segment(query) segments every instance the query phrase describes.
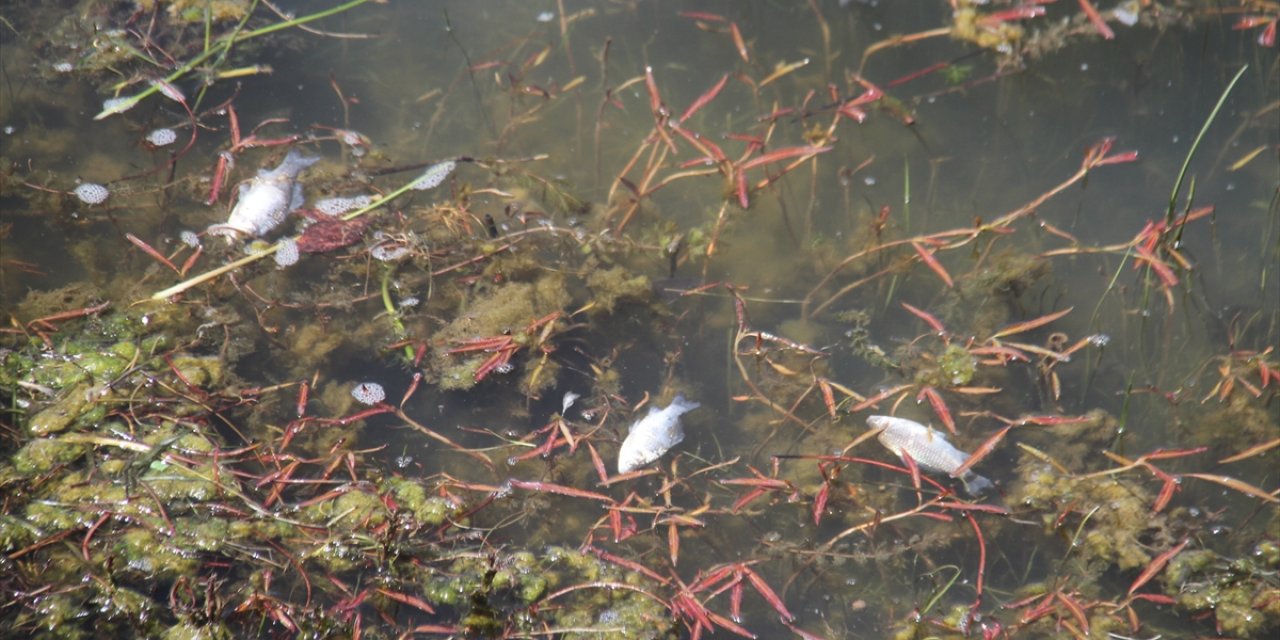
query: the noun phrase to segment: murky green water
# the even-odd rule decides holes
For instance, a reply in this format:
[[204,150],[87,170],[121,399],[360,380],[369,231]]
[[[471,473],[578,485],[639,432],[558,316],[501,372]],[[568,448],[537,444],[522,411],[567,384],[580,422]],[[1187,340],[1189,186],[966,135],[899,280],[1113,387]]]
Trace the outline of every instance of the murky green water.
[[[1258,43],[1276,10],[1256,2],[1184,9],[1151,2],[1129,28],[1098,2],[1116,36],[1105,42],[1074,2],[1023,21],[998,19],[1004,5],[954,12],[947,3],[368,3],[306,25],[248,39],[173,80],[186,105],[154,94],[126,112],[94,121],[118,81],[127,97],[212,48],[236,23],[212,14],[244,4],[78,2],[40,8],[4,3],[0,82],[3,338],[3,627],[23,637],[303,635],[577,637],[828,637],[1265,637],[1280,625],[1280,522],[1276,484],[1280,226],[1277,50]],[[202,234],[198,256],[180,237],[228,220],[235,184],[275,166],[291,146],[322,159],[300,177],[309,210],[328,197],[391,194],[440,160],[462,159],[438,189],[406,192],[349,224],[292,217],[256,245]],[[914,475],[866,432],[870,414],[891,414],[934,425],[966,452],[991,445],[975,467],[998,491],[971,499],[945,472]],[[684,418],[684,439],[640,476],[613,480],[627,426],[680,393],[702,404]],[[285,268],[268,256],[162,301],[150,299],[162,289],[300,233],[305,255]],[[349,392],[363,381],[383,385],[388,399],[367,416]],[[110,198],[88,205],[72,193],[80,182],[106,185]],[[261,5],[239,34],[284,21]],[[177,142],[157,147],[144,141],[157,128],[174,128]],[[234,157],[211,206],[220,152]],[[1173,201],[1182,166],[1211,115]],[[331,6],[302,2],[295,17]]]

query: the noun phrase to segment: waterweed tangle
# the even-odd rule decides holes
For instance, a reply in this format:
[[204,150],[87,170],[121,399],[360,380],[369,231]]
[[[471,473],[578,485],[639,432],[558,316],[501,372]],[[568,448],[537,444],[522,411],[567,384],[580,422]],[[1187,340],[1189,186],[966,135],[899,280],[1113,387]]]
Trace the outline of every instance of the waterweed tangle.
[[[0,285],[10,327],[0,333],[0,392],[8,401],[0,549],[7,561],[5,625],[17,637],[238,637],[316,635],[614,638],[1084,637],[1276,636],[1275,465],[1277,393],[1276,250],[1272,208],[1275,75],[1263,39],[1275,14],[1266,3],[1089,2],[755,3],[654,9],[649,3],[585,3],[553,15],[512,0],[450,4],[448,18],[412,3],[320,0],[282,18],[262,2],[150,2],[134,16],[92,2],[71,13],[45,2],[5,6],[5,120]],[[924,451],[905,458],[860,435],[867,412],[916,421],[947,440],[1001,490],[974,498]],[[279,227],[241,226],[233,242],[181,243],[179,233],[220,221],[293,150],[324,160],[273,192]],[[680,444],[620,477],[615,465],[635,423],[679,394],[701,401]],[[141,107],[96,122],[85,108],[126,93]],[[94,207],[73,197],[77,176],[102,182],[112,194]],[[1170,150],[1171,136],[1200,141],[1181,190],[1173,182],[1191,144]],[[388,397],[366,406],[351,395],[358,382],[377,381]],[[1092,3],[1114,36],[1108,41],[1083,8]],[[158,127],[177,131],[164,148],[145,140]],[[277,270],[287,260],[292,236],[308,259]],[[376,193],[357,215],[344,199]],[[1230,94],[1206,128],[1215,96]],[[1109,145],[1087,132],[1117,131]]]

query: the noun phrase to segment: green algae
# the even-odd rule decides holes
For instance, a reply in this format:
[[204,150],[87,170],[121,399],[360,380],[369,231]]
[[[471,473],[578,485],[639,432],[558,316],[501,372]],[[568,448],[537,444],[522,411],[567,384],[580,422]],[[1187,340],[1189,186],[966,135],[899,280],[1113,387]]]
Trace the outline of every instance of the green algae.
[[75,443],[69,443],[56,438],[38,438],[30,441],[15,453],[11,461],[18,475],[23,476],[29,476],[46,473],[58,466],[71,463],[83,456],[89,450],[86,445]]
[[1277,577],[1278,566],[1265,552],[1254,557],[1224,558],[1212,550],[1201,549],[1185,551],[1171,559],[1162,579],[1166,594],[1174,599],[1178,607],[1195,614],[1211,612],[1219,628],[1228,636],[1247,638],[1269,637],[1267,632],[1280,626],[1280,581]]
[[938,387],[964,386],[972,382],[977,369],[976,358],[963,347],[955,343],[946,345],[935,357],[922,357],[914,374],[914,381],[925,386]]
[[[569,305],[570,299],[562,278],[555,275],[546,275],[533,282],[510,282],[478,295],[460,310],[458,317],[437,333],[438,346],[433,349],[432,363],[440,388],[447,390],[466,390],[475,386],[477,370],[491,357],[492,352],[467,352],[449,353],[450,349],[465,346],[471,341],[510,335],[514,345],[524,348],[534,347],[542,328],[527,331],[530,324],[552,313],[559,312]],[[554,381],[553,372],[548,372],[546,379]]]
[[[1112,565],[1125,569],[1141,568],[1152,561],[1151,540],[1168,546],[1172,541],[1165,515],[1151,513],[1150,506],[1154,497],[1146,488],[1128,479],[1104,476],[1088,478],[1072,477],[1061,474],[1051,466],[1028,457],[1019,467],[1020,484],[1010,495],[1011,502],[1031,507],[1042,514],[1042,524],[1049,530],[1056,531],[1078,551],[1078,560],[1085,564],[1087,574],[1094,574]],[[1070,507],[1071,517],[1063,519],[1057,517],[1061,510]]]
[[438,496],[428,496],[424,485],[402,478],[391,478],[386,481],[386,485],[399,507],[412,515],[418,523],[432,527],[440,526],[451,520],[460,517],[462,512],[461,506],[454,501]]
[[604,313],[612,313],[620,302],[648,303],[653,297],[652,284],[647,276],[635,274],[619,265],[610,268],[590,270],[586,278],[586,283],[592,292],[593,311]]
[[28,431],[34,436],[40,437],[61,432],[78,423],[95,422],[95,418],[104,417],[106,414],[91,413],[87,410],[95,406],[92,399],[94,386],[86,383],[71,388],[63,392],[57,400],[31,417],[27,424]]
[[[793,260],[805,275],[840,261],[839,242],[857,252],[882,242],[863,210],[854,228],[797,233],[791,255],[741,261],[769,275],[759,280],[720,255],[751,242],[733,227],[779,228],[770,221],[774,188],[751,192],[754,210],[738,213],[721,236],[714,205],[648,192],[627,234],[607,232],[608,214],[570,191],[567,180],[522,174],[509,159],[490,160],[493,182],[473,185],[460,178],[449,203],[387,212],[375,224],[412,238],[415,252],[396,272],[397,287],[425,300],[416,310],[397,310],[410,331],[394,333],[362,287],[379,273],[358,247],[292,271],[249,270],[148,310],[154,329],[144,329],[133,310],[68,323],[51,337],[86,334],[50,348],[7,338],[1,382],[9,389],[32,379],[49,390],[14,390],[14,458],[0,471],[15,517],[0,520],[0,542],[18,566],[23,594],[72,585],[22,602],[19,629],[61,636],[213,637],[394,635],[374,620],[436,624],[475,635],[582,637],[681,637],[677,618],[662,601],[592,583],[620,582],[669,599],[675,589],[571,547],[544,546],[581,535],[619,556],[693,582],[723,557],[749,561],[792,602],[806,602],[797,625],[830,638],[880,632],[913,615],[907,580],[973,549],[970,529],[911,521],[890,523],[836,548],[841,557],[812,559],[821,537],[903,509],[901,478],[868,491],[861,468],[844,467],[845,482],[810,464],[781,472],[801,490],[756,502],[729,517],[725,489],[691,470],[743,456],[714,473],[720,480],[766,468],[776,453],[838,452],[849,440],[849,425],[828,419],[815,382],[823,378],[865,392],[873,384],[843,358],[768,352],[757,357],[762,393],[799,419],[739,409],[749,398],[737,381],[703,362],[721,362],[720,329],[733,324],[732,310],[711,295],[699,299],[698,322],[679,322],[652,293],[650,274],[664,269],[675,222],[650,222],[689,209],[688,260],[752,293],[748,325],[824,348],[840,335],[824,333],[826,318],[791,315]],[[987,577],[1000,576],[1026,545],[1040,555],[1014,573],[1039,578],[1039,558],[1060,551],[1056,585],[1037,581],[1039,595],[1061,586],[1110,608],[1138,568],[1184,535],[1206,533],[1180,503],[1207,509],[1214,502],[1180,494],[1167,516],[1139,518],[1156,494],[1142,471],[1086,479],[1122,427],[1099,411],[1085,424],[1063,424],[1043,434],[1019,427],[985,463],[999,469],[1013,440],[1041,443],[1062,466],[999,472],[1019,528],[979,512],[992,554]],[[989,382],[957,336],[984,336],[1027,314],[1050,263],[1021,242],[1010,252],[994,241],[968,260],[937,250],[957,279],[929,306],[919,303],[940,286],[907,249],[866,305],[845,345],[875,366],[916,384],[940,387]],[[578,442],[512,468],[485,468],[436,441],[425,455],[392,415],[350,426],[331,422],[353,411],[350,383],[383,366],[402,389],[426,374],[416,398],[397,407],[460,444],[495,459],[536,446],[525,431],[560,403],[532,401],[552,388],[591,388],[564,429]],[[628,403],[682,388],[709,407],[684,455],[657,477],[598,487],[584,451],[624,429]],[[678,565],[668,567],[659,518],[638,510],[636,536],[608,544],[598,505],[574,508],[540,493],[517,500],[467,501],[508,474],[639,499],[644,509],[694,510],[708,525],[672,537],[687,544]],[[1254,566],[1243,565],[1226,548],[1167,572],[1194,584],[1178,615],[1227,609],[1222,626],[1253,635],[1244,585],[1255,586],[1254,611],[1271,607],[1275,545],[1260,544]],[[1227,415],[1170,410],[1190,440],[1234,453],[1275,436],[1267,405],[1236,392]],[[120,279],[137,278],[149,292],[172,274],[155,264],[137,270],[107,250],[103,238],[80,236],[74,252],[115,301],[139,296]],[[946,321],[952,341],[919,341],[888,356],[877,344],[910,337],[870,322],[875,310],[896,306],[900,292]],[[111,222],[162,244],[185,199],[206,198],[202,174],[164,185],[164,224],[156,227],[142,208]],[[78,30],[97,34],[83,66],[132,76],[129,33],[100,28],[77,15]],[[539,230],[477,241],[478,212],[503,210],[514,228],[514,210],[544,207],[556,241],[542,243]],[[479,388],[474,377],[493,352],[448,353],[471,339],[510,336],[521,380],[511,385],[495,370]],[[1003,380],[1010,389],[988,403],[964,407],[962,429],[984,425],[992,413],[1036,411],[1020,394],[1021,365],[1011,364]],[[960,637],[977,606],[945,602],[911,622],[912,636]],[[216,22],[244,3],[150,2],[143,8],[183,20]],[[309,192],[339,180],[380,189],[365,173],[403,160],[378,151],[379,165],[354,163],[317,174]],[[916,196],[916,218],[901,221],[903,234],[936,231],[937,203]],[[206,588],[186,576],[210,576],[207,609],[167,610],[175,593]],[[430,153],[451,153],[429,131],[451,128],[452,87],[439,99],[440,109],[426,128]],[[994,578],[981,614],[1008,624],[1018,613],[1001,609],[1007,585]],[[39,310],[22,309],[21,320],[93,304],[98,294],[82,291]],[[1091,636],[1135,635],[1114,616],[1094,613]],[[367,85],[342,102],[357,122],[375,102]],[[202,145],[225,143],[220,116],[199,121]],[[809,527],[813,495],[829,487],[834,510]],[[1051,615],[1019,631],[1048,638],[1065,630]],[[126,123],[130,131],[184,114],[162,108]],[[861,209],[856,197],[841,207],[814,187],[809,208]],[[885,265],[878,254],[841,274],[858,279]],[[68,213],[68,196],[38,192],[29,199]],[[525,328],[546,314],[571,312],[543,333]],[[871,601],[865,620],[845,606],[851,593]],[[596,131],[625,129],[606,104]],[[508,64],[510,83],[544,82],[526,70]],[[1027,542],[1025,521],[1039,522],[1048,542]],[[511,126],[495,148],[516,149],[522,132]],[[148,331],[160,331],[184,345],[146,345]],[[432,615],[387,594],[399,592],[437,608]],[[812,164],[814,186],[830,179],[825,157]],[[778,542],[772,550],[750,549],[767,528]],[[982,46],[1019,42],[992,28]],[[293,409],[303,380],[310,382],[311,403]],[[662,79],[663,94],[674,105],[686,101]],[[426,349],[421,368],[398,355]],[[330,80],[339,95],[351,84],[338,72]],[[781,83],[753,92],[762,106]],[[971,29],[981,16],[971,11],[955,20]],[[657,61],[657,76],[688,70]],[[752,127],[744,112],[730,116],[736,129]],[[511,96],[513,110],[531,105],[529,96]],[[395,74],[378,77],[378,92],[393,85]],[[802,171],[776,185],[795,190]],[[786,122],[769,146],[786,145]],[[1116,520],[1157,521],[1145,530]],[[299,433],[291,448],[281,444],[281,433]],[[563,216],[592,216],[557,229]],[[612,172],[607,145],[598,171]],[[868,183],[863,200],[885,199]],[[723,613],[724,599],[698,596]],[[242,126],[263,117],[244,108]],[[380,459],[403,451],[405,464]],[[659,485],[667,504],[650,499]],[[458,403],[476,412],[458,418]],[[632,64],[615,52],[614,67]]]

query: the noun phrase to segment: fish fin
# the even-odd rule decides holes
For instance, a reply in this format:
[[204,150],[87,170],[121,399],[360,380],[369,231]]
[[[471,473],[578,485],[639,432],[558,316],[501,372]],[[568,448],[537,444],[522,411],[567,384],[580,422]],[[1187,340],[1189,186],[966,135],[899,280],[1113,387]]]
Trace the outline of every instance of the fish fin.
[[648,411],[643,418],[637,420],[631,424],[628,428],[628,433],[632,432],[633,430],[647,418],[655,413],[661,411],[655,406],[650,406]]
[[301,184],[295,182],[293,185],[292,195],[289,210],[294,211],[301,208],[305,203],[302,186]]
[[964,474],[960,479],[967,493],[973,497],[978,497],[993,489],[995,485],[988,479],[971,471]]
[[671,448],[683,441],[684,437],[684,431],[682,426],[677,420],[672,430],[670,444]]

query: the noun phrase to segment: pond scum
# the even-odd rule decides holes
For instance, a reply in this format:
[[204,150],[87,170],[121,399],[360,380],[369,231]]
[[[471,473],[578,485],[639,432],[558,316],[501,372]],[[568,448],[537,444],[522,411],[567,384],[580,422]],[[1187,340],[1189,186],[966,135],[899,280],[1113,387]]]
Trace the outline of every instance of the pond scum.
[[[6,6],[3,26],[45,61],[38,84],[79,80],[101,89],[100,127],[124,124],[157,159],[156,168],[108,182],[105,202],[79,202],[75,175],[24,160],[73,153],[56,135],[3,160],[4,243],[12,248],[41,225],[63,234],[86,278],[54,289],[40,278],[57,267],[6,249],[2,265],[7,323],[0,336],[4,460],[0,465],[0,636],[31,638],[127,637],[986,638],[1274,637],[1280,630],[1280,515],[1274,452],[1280,445],[1276,193],[1247,213],[1264,248],[1250,259],[1261,307],[1228,316],[1209,356],[1178,352],[1185,324],[1198,322],[1197,273],[1222,267],[1185,249],[1217,220],[1213,204],[1193,202],[1194,173],[1168,177],[1173,196],[1149,201],[1161,214],[1137,229],[1107,226],[1103,241],[1081,239],[1035,213],[1045,204],[1136,161],[1140,141],[1095,138],[1043,194],[957,228],[914,229],[901,203],[845,204],[850,221],[840,236],[819,236],[804,201],[822,180],[845,183],[874,160],[847,168],[834,158],[866,121],[886,121],[907,137],[920,100],[909,81],[945,77],[944,96],[997,81],[1073,45],[1129,36],[1118,24],[1160,33],[1212,23],[1248,34],[1255,61],[1213,90],[1226,98],[1241,78],[1276,96],[1276,4],[1248,0],[1195,7],[1172,2],[950,3],[945,25],[866,46],[859,69],[922,42],[951,39],[970,63],[938,62],[897,80],[832,68],[831,3],[800,5],[794,17],[813,25],[820,62],[760,59],[756,34],[732,15],[689,11],[676,16],[687,37],[737,57],[692,100],[676,98],[659,69],[609,63],[610,38],[588,44],[580,26],[626,3],[568,14],[560,3],[547,28],[470,59],[450,85],[422,100],[470,100],[496,68],[500,107],[483,114],[494,142],[437,157],[350,130],[342,76],[329,78],[345,117],[341,128],[250,113],[235,82],[273,72],[258,56],[305,41],[374,39],[328,22],[379,8],[359,0],[293,16],[264,1],[72,2],[68,12]],[[303,175],[311,204],[290,218],[285,235],[233,244],[186,230],[223,221],[233,185],[298,146],[326,158]],[[868,414],[903,414],[947,432],[1000,488],[972,499],[953,481],[886,454],[863,425]],[[607,186],[590,197],[545,167],[553,148],[504,152],[552,112],[577,108]],[[682,392],[705,406],[687,417],[687,441],[648,469],[611,475],[626,425]],[[755,218],[768,215],[808,244],[767,287],[726,264]],[[1275,103],[1233,115],[1204,113],[1206,124],[1271,141],[1248,153],[1203,148],[1275,188]],[[1071,266],[1105,271],[1108,284],[1095,298],[1063,291],[1054,273]],[[373,369],[392,395],[367,407],[350,395]],[[745,96],[750,116],[709,117],[726,91]],[[794,75],[824,68],[809,94],[782,92]],[[661,197],[696,202],[694,218],[664,215]],[[142,143],[160,122],[179,132],[164,150]],[[1168,424],[1160,439],[1135,433],[1134,424]],[[623,98],[638,121],[617,126]]]

